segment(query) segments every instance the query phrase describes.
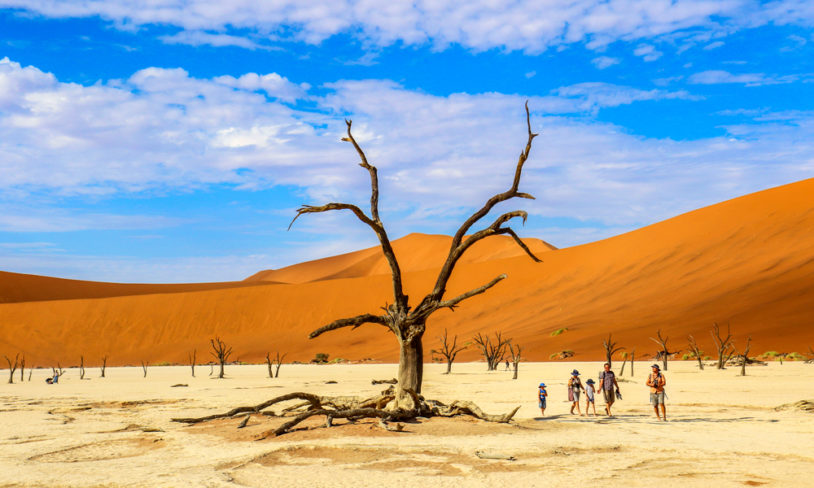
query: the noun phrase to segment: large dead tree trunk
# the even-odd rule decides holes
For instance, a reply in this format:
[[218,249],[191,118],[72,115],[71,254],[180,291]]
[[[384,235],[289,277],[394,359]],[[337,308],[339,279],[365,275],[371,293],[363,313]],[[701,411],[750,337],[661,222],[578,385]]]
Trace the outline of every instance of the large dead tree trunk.
[[622,347],[617,347],[617,343],[612,340],[612,334],[609,333],[608,338],[603,340],[603,348],[605,349],[606,357],[606,362],[612,367],[612,355],[626,348]]
[[727,323],[727,335],[722,337],[719,325],[715,321],[711,333],[712,337],[717,349],[718,358],[717,369],[724,369],[726,362],[731,355],[734,349],[732,336],[729,323]]
[[10,374],[8,382],[9,384],[13,384],[13,377],[19,363],[19,352],[15,356],[13,363],[8,356],[4,356],[9,366],[9,374]]
[[457,262],[472,245],[485,238],[496,235],[509,235],[535,261],[540,261],[510,227],[503,227],[506,223],[515,218],[527,219],[527,213],[519,210],[507,212],[497,217],[491,225],[473,232],[472,227],[489,213],[497,204],[515,198],[534,199],[532,195],[518,191],[523,167],[528,158],[535,135],[531,130],[530,114],[526,103],[527,143],[517,163],[512,184],[508,190],[493,196],[461,225],[453,237],[447,257],[441,268],[433,289],[414,306],[410,306],[408,296],[404,294],[400,267],[380,216],[378,207],[379,189],[377,168],[369,163],[365,154],[351,133],[352,122],[346,119],[347,133],[343,140],[352,144],[360,159],[360,166],[369,172],[371,186],[370,215],[354,204],[342,203],[330,203],[319,206],[305,205],[299,208],[289,227],[303,214],[343,210],[350,211],[376,234],[391,271],[393,298],[393,303],[383,307],[384,314],[378,315],[367,313],[355,317],[339,319],[311,332],[310,337],[315,338],[326,332],[348,327],[355,328],[368,323],[385,327],[394,334],[398,342],[400,354],[397,391],[393,408],[414,408],[414,398],[407,392],[420,393],[422,384],[423,368],[423,350],[422,341],[428,317],[438,310],[444,308],[454,309],[460,302],[484,292],[507,277],[501,274],[488,283],[453,298],[445,299],[446,287]]
[[447,366],[445,374],[451,374],[451,367],[458,353],[468,347],[468,345],[457,346],[457,335],[452,339],[452,343],[450,344],[447,330],[445,327],[443,335],[438,338],[441,344],[440,348],[436,350],[432,350],[432,352],[441,355],[445,359]]
[[703,352],[699,347],[696,341],[692,335],[689,335],[688,338],[689,348],[697,360],[699,365],[699,369],[702,370],[704,369],[704,366],[702,358]]

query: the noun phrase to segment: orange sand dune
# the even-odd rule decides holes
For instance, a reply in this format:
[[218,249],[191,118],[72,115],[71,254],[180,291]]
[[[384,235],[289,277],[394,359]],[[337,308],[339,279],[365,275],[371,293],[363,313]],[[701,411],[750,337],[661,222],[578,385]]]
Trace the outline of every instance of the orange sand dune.
[[[448,290],[449,296],[477,286],[504,272],[510,276],[488,292],[464,302],[455,312],[441,311],[432,317],[425,340],[426,357],[444,328],[466,340],[477,332],[503,331],[523,347],[523,356],[530,360],[547,360],[552,353],[573,349],[577,360],[601,359],[601,339],[612,331],[616,340],[641,358],[656,350],[650,338],[661,328],[673,349],[686,349],[686,335],[694,334],[704,349],[711,353],[710,327],[714,321],[731,324],[738,347],[751,335],[755,354],[768,350],[804,352],[814,341],[814,179],[810,179],[704,208],[613,238],[576,247],[545,252],[539,265],[522,255],[466,263],[457,267]],[[288,352],[288,360],[308,360],[319,352],[350,359],[396,360],[396,340],[380,326],[366,325],[354,330],[332,332],[314,340],[307,339],[308,332],[337,318],[378,311],[391,297],[389,276],[371,271],[372,266],[326,281],[363,260],[327,267],[322,274],[315,263],[308,263],[310,282],[146,295],[0,304],[0,354],[24,352],[30,364],[77,364],[81,353],[91,364],[108,354],[112,364],[136,364],[140,360],[182,362],[193,348],[205,362],[208,338],[218,335],[234,346],[236,360],[258,361],[269,351]],[[432,286],[436,271],[405,266],[405,289],[415,303]],[[406,263],[425,250],[404,248],[398,251]],[[462,352],[461,360],[476,359],[476,351]],[[563,328],[568,330],[553,337],[551,332]],[[435,237],[420,236],[421,242]]]
[[243,282],[200,283],[188,284],[130,284],[97,282],[65,279],[0,271],[0,303],[4,303],[85,298],[101,298],[117,296],[170,293],[239,287],[251,285]]
[[[319,280],[368,276],[390,273],[390,268],[379,246],[345,254],[297,264],[276,270],[263,270],[249,277],[245,281],[268,281],[290,283],[302,283]],[[402,272],[408,272],[440,268],[448,255],[452,237],[442,235],[430,235],[415,233],[391,242]],[[461,264],[481,262],[490,260],[525,255],[524,251],[509,236],[497,236],[480,242],[472,246],[460,261]],[[535,255],[556,249],[547,242],[537,239],[522,239]]]

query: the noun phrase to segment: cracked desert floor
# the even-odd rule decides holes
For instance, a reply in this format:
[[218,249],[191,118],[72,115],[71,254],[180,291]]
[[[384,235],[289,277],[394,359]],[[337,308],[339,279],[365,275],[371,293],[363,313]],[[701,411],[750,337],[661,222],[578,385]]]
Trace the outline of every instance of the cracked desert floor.
[[[35,370],[31,380],[0,385],[0,486],[53,487],[221,487],[504,486],[550,486],[575,483],[585,486],[804,486],[814,470],[814,420],[813,403],[814,365],[795,362],[748,367],[747,377],[739,377],[739,368],[697,370],[696,363],[675,361],[666,373],[669,423],[656,422],[644,383],[649,363],[635,363],[635,377],[629,375],[629,363],[621,384],[624,399],[617,402],[613,418],[570,416],[565,383],[572,368],[580,369],[583,379],[597,376],[601,363],[520,363],[520,379],[512,381],[508,371],[486,372],[484,363],[454,364],[452,375],[443,375],[444,365],[426,364],[424,396],[438,400],[471,399],[489,413],[501,413],[522,405],[512,424],[493,424],[470,418],[425,419],[405,424],[403,433],[385,431],[372,421],[337,422],[327,430],[322,419],[304,424],[303,428],[279,437],[256,441],[257,436],[280,423],[278,418],[256,415],[240,430],[241,417],[188,426],[170,421],[172,417],[200,416],[258,403],[287,392],[304,391],[327,395],[374,395],[383,388],[370,382],[395,376],[395,364],[283,365],[278,379],[268,379],[265,365],[227,366],[225,380],[213,379],[207,366],[199,366],[193,379],[187,366],[149,367],[146,379],[141,368],[108,368],[106,378],[100,378],[98,368],[88,368],[85,381],[71,368],[57,386],[45,384],[46,370]],[[549,406],[543,419],[536,405],[536,385],[542,380],[549,385]],[[513,459],[480,459],[477,453]],[[281,405],[270,409],[280,414]]]

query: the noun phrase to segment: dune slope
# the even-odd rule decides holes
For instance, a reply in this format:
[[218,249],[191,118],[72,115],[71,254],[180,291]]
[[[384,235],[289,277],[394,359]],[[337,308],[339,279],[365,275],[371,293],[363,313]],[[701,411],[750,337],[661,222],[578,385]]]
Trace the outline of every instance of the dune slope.
[[[686,335],[694,334],[708,354],[713,350],[709,330],[714,321],[730,325],[739,347],[750,334],[753,339],[752,351],[804,351],[814,343],[814,232],[814,179],[760,192],[701,209],[626,234],[582,246],[545,252],[539,265],[524,256],[487,258],[458,265],[447,293],[453,295],[475,287],[504,272],[510,277],[486,293],[464,302],[455,312],[441,311],[432,317],[425,338],[426,359],[444,327],[467,341],[475,332],[503,331],[523,347],[523,356],[530,360],[547,360],[552,353],[571,349],[579,361],[602,358],[601,339],[611,331],[617,341],[642,359],[656,350],[651,338],[659,328],[670,338],[671,350],[686,350]],[[396,360],[396,341],[381,326],[366,325],[354,330],[335,331],[309,341],[307,333],[337,318],[378,311],[390,298],[390,278],[359,264],[371,255],[320,271],[317,266],[299,283],[147,295],[0,304],[0,353],[25,352],[31,364],[76,363],[82,353],[86,359],[109,355],[111,364],[136,364],[140,360],[183,362],[188,352],[197,349],[199,358],[206,356],[208,339],[218,334],[234,346],[236,360],[259,361],[267,351],[287,351],[289,360],[309,360],[317,351],[349,359]],[[403,275],[407,292],[415,303],[433,285],[435,269],[413,269]],[[464,361],[478,356],[471,348],[460,356]],[[363,271],[342,273],[357,264]],[[410,248],[399,251],[407,263]],[[558,329],[568,329],[557,336],[550,335]]]

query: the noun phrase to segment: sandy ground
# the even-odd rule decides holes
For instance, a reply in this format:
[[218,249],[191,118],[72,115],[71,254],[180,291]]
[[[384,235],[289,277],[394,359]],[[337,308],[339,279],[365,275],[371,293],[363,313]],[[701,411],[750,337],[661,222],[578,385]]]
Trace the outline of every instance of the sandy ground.
[[[747,377],[738,377],[738,369],[699,371],[691,362],[673,362],[667,372],[669,423],[655,421],[644,382],[648,364],[636,363],[635,378],[626,375],[621,385],[624,399],[616,403],[615,418],[570,416],[565,383],[572,368],[580,369],[584,379],[598,375],[600,363],[521,363],[520,378],[512,382],[510,372],[486,372],[484,363],[455,364],[452,375],[441,375],[444,366],[432,363],[425,368],[424,396],[441,400],[471,399],[489,413],[502,413],[522,404],[513,424],[492,424],[468,418],[424,419],[406,425],[403,433],[386,432],[371,422],[342,423],[326,430],[321,420],[290,434],[257,442],[255,436],[279,424],[279,419],[255,416],[244,429],[237,430],[238,418],[191,426],[170,422],[171,417],[204,415],[256,403],[293,390],[329,395],[372,395],[383,389],[370,381],[395,377],[395,365],[283,365],[279,379],[268,379],[264,366],[227,366],[227,379],[212,379],[208,366],[199,366],[193,379],[188,367],[150,367],[145,379],[140,368],[109,368],[103,380],[97,368],[88,369],[84,382],[72,368],[58,385],[45,385],[46,370],[35,370],[31,382],[5,384],[8,372],[1,370],[0,401],[0,486],[86,487],[107,486],[216,487],[239,486],[428,486],[550,486],[563,484],[589,486],[802,486],[810,482],[814,465],[814,412],[779,406],[813,398],[814,365],[791,363],[749,367]],[[541,380],[549,385],[549,407],[542,419],[536,404],[536,385]],[[479,459],[475,451],[515,457],[515,461]]]

